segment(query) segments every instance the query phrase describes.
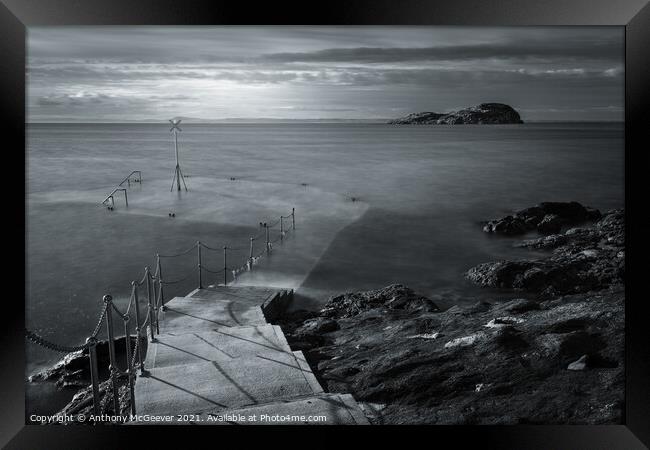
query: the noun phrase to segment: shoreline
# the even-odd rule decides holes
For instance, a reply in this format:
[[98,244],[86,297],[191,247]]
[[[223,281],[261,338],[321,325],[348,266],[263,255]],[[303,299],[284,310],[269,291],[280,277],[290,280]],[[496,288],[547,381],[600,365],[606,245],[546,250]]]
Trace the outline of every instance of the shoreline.
[[[465,275],[477,284],[520,294],[520,299],[479,301],[469,306],[454,306],[442,312],[431,300],[402,285],[393,285],[374,291],[352,292],[333,297],[320,312],[297,310],[278,319],[293,350],[302,350],[319,380],[329,392],[350,393],[362,404],[373,423],[480,424],[554,423],[595,424],[621,423],[624,409],[624,210],[614,210],[601,214],[590,213],[591,221],[585,224],[583,216],[547,217],[542,229],[547,229],[552,218],[562,224],[551,224],[553,233],[520,242],[521,247],[545,251],[547,257],[478,264]],[[513,217],[523,217],[532,212],[528,209]],[[512,215],[499,220],[513,221]]]

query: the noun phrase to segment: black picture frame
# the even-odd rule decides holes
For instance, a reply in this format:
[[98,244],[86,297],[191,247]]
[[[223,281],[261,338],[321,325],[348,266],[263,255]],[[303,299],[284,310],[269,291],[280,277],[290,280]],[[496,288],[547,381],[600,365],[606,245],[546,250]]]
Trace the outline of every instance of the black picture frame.
[[[18,186],[25,186],[24,172],[16,166],[26,156],[16,150],[25,147],[25,31],[30,26],[63,25],[196,25],[249,24],[288,25],[292,24],[363,25],[470,25],[474,26],[573,25],[616,25],[625,27],[626,47],[625,93],[626,267],[626,404],[623,425],[593,426],[536,426],[418,427],[417,432],[427,434],[426,441],[437,446],[448,440],[456,447],[471,444],[489,448],[564,449],[635,449],[650,446],[650,342],[647,334],[648,300],[641,293],[648,222],[643,215],[646,189],[641,184],[647,170],[647,131],[650,120],[650,7],[645,0],[622,0],[615,2],[600,0],[460,0],[450,1],[386,0],[330,1],[317,4],[306,2],[300,4],[269,2],[259,5],[242,2],[157,0],[0,0],[0,108],[5,139],[11,136],[13,145],[4,147],[4,154],[16,158],[10,167],[13,178],[5,186],[4,207],[9,202],[8,229],[4,237],[18,245],[15,252],[4,261],[24,261],[24,242],[12,236],[25,226],[25,205]],[[0,444],[12,448],[119,448],[132,443],[133,438],[157,439],[190,436],[186,427],[44,426],[24,425],[24,302],[24,284],[15,281],[25,277],[24,265],[12,262],[4,287],[1,356]],[[348,427],[342,430],[381,438],[387,433],[412,433],[415,427]],[[214,445],[225,445],[224,427],[192,429],[191,440],[206,439]],[[269,427],[277,440],[295,435],[295,427],[290,430]],[[333,438],[332,432],[308,427],[309,432],[320,441]],[[226,434],[241,433],[241,429],[233,428]],[[241,437],[250,437],[249,427]]]

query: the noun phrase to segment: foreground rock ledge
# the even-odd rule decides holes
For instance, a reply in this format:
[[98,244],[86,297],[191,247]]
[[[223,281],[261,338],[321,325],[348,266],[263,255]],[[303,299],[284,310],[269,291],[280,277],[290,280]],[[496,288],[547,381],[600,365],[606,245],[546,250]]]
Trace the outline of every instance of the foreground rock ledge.
[[[610,211],[592,227],[571,229],[562,234],[521,242],[523,246],[549,250],[549,260],[517,261],[515,273],[532,264],[520,277],[508,275],[507,280],[521,280],[521,284],[510,282],[481,284],[521,289],[521,298],[505,301],[476,302],[470,306],[455,306],[441,313],[433,301],[401,285],[392,285],[380,290],[346,294],[332,298],[320,312],[296,311],[280,321],[293,350],[303,350],[321,382],[330,392],[352,392],[374,424],[621,424],[624,405],[624,264],[623,211]],[[514,262],[488,263],[485,279],[499,279],[497,265]]]

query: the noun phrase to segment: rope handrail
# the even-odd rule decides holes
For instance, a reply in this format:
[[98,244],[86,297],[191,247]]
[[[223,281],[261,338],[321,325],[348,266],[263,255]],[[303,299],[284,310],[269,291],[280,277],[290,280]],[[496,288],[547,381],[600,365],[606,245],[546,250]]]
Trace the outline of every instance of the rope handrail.
[[211,247],[207,245],[202,242],[200,242],[200,244],[202,247],[212,251],[223,251],[223,246],[216,248],[218,247]]
[[176,254],[162,255],[164,254],[157,254],[158,257],[163,258],[170,258],[175,257],[182,256],[189,253],[189,252],[193,250],[197,247],[198,243],[193,244],[191,247],[184,251]]
[[[269,240],[269,228],[274,227],[284,219],[292,218],[291,229],[295,231],[295,208],[292,213],[286,216],[282,216],[272,224],[264,224],[264,231],[250,239],[250,247],[232,247],[227,245],[220,248],[211,247],[199,241],[183,252],[166,255],[157,254],[156,269],[153,275],[149,267],[145,267],[145,273],[140,281],[132,281],[132,291],[124,313],[116,306],[110,295],[104,295],[104,304],[97,323],[91,334],[83,345],[71,346],[57,344],[26,328],[25,337],[31,342],[54,351],[68,353],[88,349],[93,400],[93,406],[97,414],[106,409],[107,395],[100,401],[96,346],[98,334],[103,323],[107,321],[110,364],[111,373],[110,386],[114,394],[114,409],[119,410],[119,400],[115,394],[117,391],[116,376],[128,376],[131,393],[131,412],[135,415],[135,400],[133,392],[134,374],[132,369],[139,367],[142,376],[145,372],[141,341],[142,337],[147,337],[147,325],[151,334],[151,341],[155,340],[154,333],[159,334],[158,309],[166,310],[162,286],[180,283],[195,275],[198,268],[199,288],[202,288],[201,273],[206,272],[223,276],[224,284],[228,283],[228,272],[232,273],[232,278],[237,278],[240,273],[251,269],[263,254],[270,252],[272,245],[282,239],[290,230],[281,228],[279,235],[272,241]],[[194,268],[183,277],[172,281],[163,281],[160,259],[176,257],[188,254],[198,248],[198,267]],[[114,348],[113,311],[124,321],[128,366],[124,371],[120,370],[115,359]],[[215,271],[201,264],[201,248],[224,252],[224,268]],[[143,323],[139,324],[139,305],[138,288],[147,281],[148,308]],[[249,256],[244,263],[236,267],[231,267],[227,263],[227,251],[250,251]],[[129,325],[133,306],[135,306],[136,330],[136,342],[131,356],[131,347]],[[253,255],[253,242],[263,237],[267,240],[262,252]],[[110,199],[114,193],[120,190],[124,191],[126,201],[126,189],[117,187],[113,190],[102,203]],[[134,174],[141,171],[134,171],[123,180],[120,186]]]
[[207,272],[220,275],[221,274],[223,273],[224,269],[220,269],[215,271],[215,270],[208,269],[205,265],[201,265],[201,270],[205,270]]
[[168,285],[175,284],[179,283],[188,279],[193,275],[195,275],[195,272],[193,268],[187,275],[180,279],[179,279],[172,281],[168,281],[160,280],[159,282],[164,285]]

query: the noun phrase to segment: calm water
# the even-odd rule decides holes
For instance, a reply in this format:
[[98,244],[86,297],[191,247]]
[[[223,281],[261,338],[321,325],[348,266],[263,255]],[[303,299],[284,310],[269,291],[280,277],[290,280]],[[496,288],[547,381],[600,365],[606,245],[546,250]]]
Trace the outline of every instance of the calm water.
[[[513,240],[490,237],[481,232],[477,222],[546,200],[575,201],[604,210],[623,206],[624,129],[622,124],[543,124],[437,127],[340,124],[185,125],[180,136],[182,166],[187,178],[189,193],[169,193],[174,162],[169,126],[163,125],[29,125],[28,130],[27,180],[28,228],[28,271],[27,326],[54,340],[70,345],[83,342],[94,326],[103,295],[110,292],[122,305],[128,298],[130,280],[141,277],[143,265],[152,264],[154,254],[184,250],[198,239],[216,247],[226,243],[243,248],[228,255],[233,264],[246,258],[249,237],[258,233],[260,220],[272,220],[296,207],[297,230],[251,273],[243,274],[238,283],[295,287],[299,307],[316,307],[332,294],[357,289],[378,288],[396,282],[407,284],[444,306],[493,293],[478,289],[465,282],[462,273],[475,264],[493,259],[529,255],[525,250],[513,248]],[[191,276],[166,291],[166,298],[182,295],[196,287],[196,277],[191,275],[196,258],[194,252],[176,261],[163,261],[167,280]],[[128,210],[118,196],[112,213],[98,203],[132,170],[143,171],[143,184],[130,189]],[[28,373],[60,356],[28,345]],[[223,267],[222,252],[206,252],[204,263],[214,270]]]

